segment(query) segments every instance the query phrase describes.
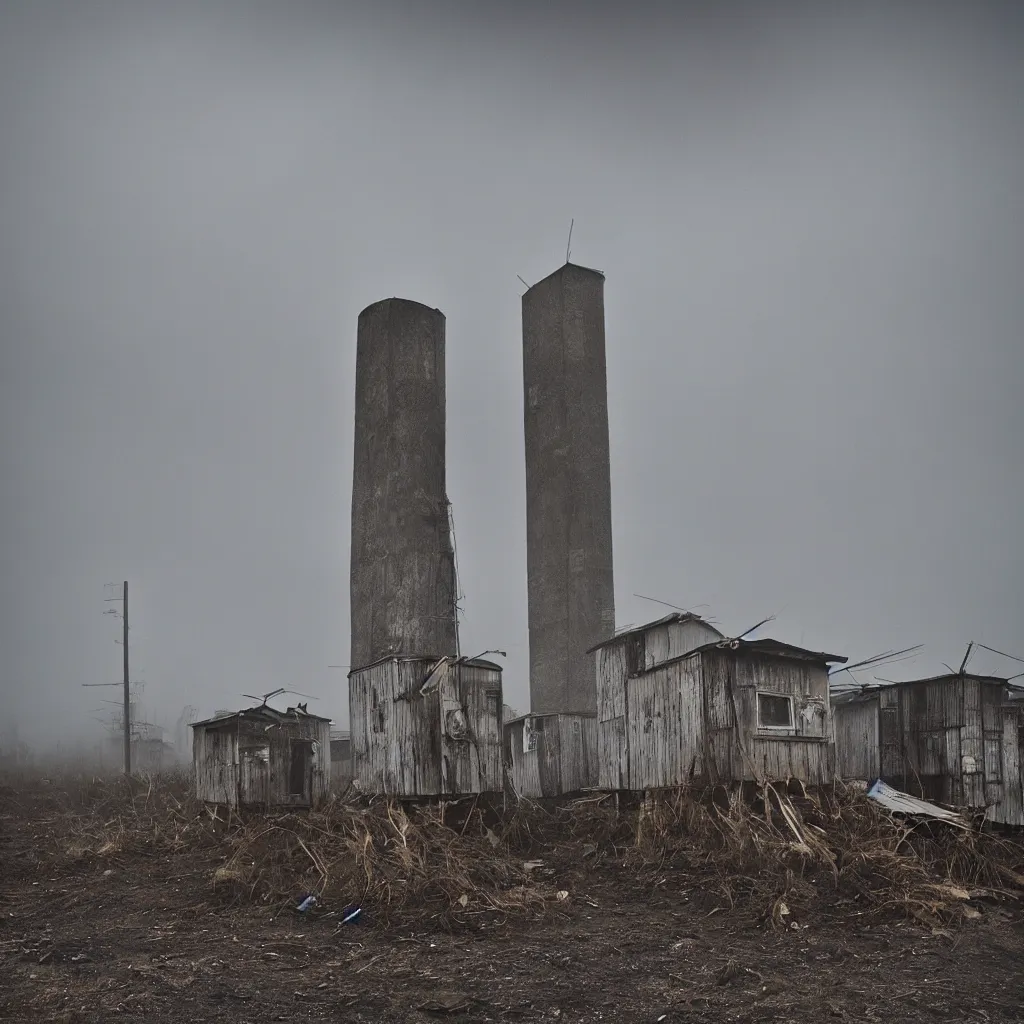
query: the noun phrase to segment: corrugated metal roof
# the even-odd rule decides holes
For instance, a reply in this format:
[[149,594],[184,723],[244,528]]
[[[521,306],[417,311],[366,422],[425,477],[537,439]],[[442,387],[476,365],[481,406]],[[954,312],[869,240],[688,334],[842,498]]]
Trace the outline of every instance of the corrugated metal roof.
[[643,633],[665,625],[690,621],[699,623],[723,638],[724,634],[714,626],[698,615],[688,612],[673,612],[661,618],[642,625],[621,630],[612,636],[588,649],[586,653],[590,653],[618,642],[628,637]]

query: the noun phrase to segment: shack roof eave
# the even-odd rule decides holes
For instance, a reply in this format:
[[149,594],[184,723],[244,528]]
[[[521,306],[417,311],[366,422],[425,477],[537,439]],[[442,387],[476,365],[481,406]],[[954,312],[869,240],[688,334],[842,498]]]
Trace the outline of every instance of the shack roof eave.
[[725,639],[724,634],[704,618],[694,613],[688,612],[674,612],[660,618],[641,625],[621,630],[610,637],[594,645],[585,652],[589,654],[606,647],[611,646],[625,639],[666,625],[687,622],[696,622]]
[[[754,653],[779,654],[805,660],[819,661],[828,664],[846,664],[849,659],[844,656],[804,648],[768,638],[763,639],[749,640],[740,639],[734,642],[739,644],[740,648]],[[705,647],[718,647],[720,644],[712,644]]]
[[301,721],[317,721],[330,723],[331,719],[326,717],[292,708],[285,711],[280,711],[267,705],[236,711],[228,715],[222,715],[191,723],[193,729],[209,727],[216,727],[241,720],[269,722],[273,724]]
[[962,679],[976,681],[985,685],[994,685],[1003,686],[1013,691],[1017,685],[1007,678],[969,673],[944,673],[938,675],[915,679],[891,681],[887,679],[858,685],[839,686],[832,688],[831,695],[832,702],[845,704],[871,701],[879,695],[880,691],[920,684],[951,682]]
[[1010,682],[1007,677],[1000,677],[967,672],[965,673],[945,673],[933,676],[916,679],[904,680],[883,684],[889,686],[893,685],[900,686],[918,683],[926,683],[948,681],[959,679],[967,679],[989,684],[1006,685]]
[[388,662],[419,662],[435,664],[445,657],[449,658],[453,664],[463,665],[473,668],[482,668],[501,673],[503,670],[502,666],[481,658],[472,658],[424,654],[425,655],[388,655],[363,666],[350,670],[348,677]]
[[597,718],[597,712],[559,712],[537,713],[526,712],[507,719],[503,719],[503,725],[509,725],[524,721],[528,719],[532,720],[563,717],[572,718]]
[[748,641],[736,639],[725,640],[703,645],[683,654],[658,663],[642,671],[638,675],[645,675],[709,652],[720,651],[731,654],[749,654],[780,658],[796,661],[808,661],[826,666],[831,663],[844,663],[847,659],[841,656],[806,649],[769,639]]

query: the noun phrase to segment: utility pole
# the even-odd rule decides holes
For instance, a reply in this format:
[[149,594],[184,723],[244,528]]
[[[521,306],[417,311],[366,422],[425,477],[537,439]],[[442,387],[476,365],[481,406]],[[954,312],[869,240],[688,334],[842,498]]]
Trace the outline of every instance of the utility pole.
[[128,582],[124,580],[123,587],[123,708],[124,730],[124,773],[126,777],[131,775],[131,740],[129,662],[128,619]]

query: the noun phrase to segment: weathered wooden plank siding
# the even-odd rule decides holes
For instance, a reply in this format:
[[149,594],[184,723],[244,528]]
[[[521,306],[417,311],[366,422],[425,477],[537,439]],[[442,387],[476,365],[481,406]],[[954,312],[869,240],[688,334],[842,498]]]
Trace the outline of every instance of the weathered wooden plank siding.
[[[700,620],[665,621],[623,635],[596,651],[595,666],[598,697],[598,778],[601,788],[639,790],[685,785],[697,779],[716,781],[794,777],[814,784],[833,781],[836,774],[834,731],[828,689],[827,656],[766,641],[748,645],[723,639],[719,632]],[[758,691],[789,698],[795,718],[786,731],[758,726]]]
[[869,700],[855,701],[834,705],[833,710],[837,764],[837,773],[840,778],[873,781],[880,775],[878,701],[876,697]]
[[629,788],[626,726],[627,672],[625,651],[622,645],[617,644],[599,649],[595,652],[595,668],[597,680],[598,704],[598,749],[599,753],[598,784],[603,789],[616,790]]
[[313,723],[312,737],[314,744],[312,763],[312,779],[310,799],[313,806],[317,806],[330,796],[332,768],[331,762],[330,721],[316,719]]
[[871,728],[866,709],[878,707],[879,774],[889,783],[927,799],[974,808],[986,807],[989,820],[1014,824],[1024,817],[1024,802],[1016,712],[1006,706],[1005,689],[998,681],[956,676],[889,686],[879,691],[874,701],[840,704],[836,719],[836,736],[843,778],[858,777],[857,770],[871,765],[869,757],[860,759],[859,751],[870,747],[870,738],[863,735]]
[[625,707],[626,699],[624,685],[626,679],[630,673],[627,669],[625,648],[620,644],[597,649],[595,654],[598,700],[598,714],[599,722],[625,716]]
[[488,668],[462,664],[455,667],[458,695],[466,714],[471,738],[457,748],[449,743],[449,756],[455,755],[459,766],[457,774],[458,793],[501,792],[503,784],[501,761],[501,736],[502,690],[499,674]]
[[989,810],[988,817],[992,821],[1015,826],[1024,826],[1024,777],[1022,777],[1021,752],[1019,748],[1021,719],[1017,708],[1002,708],[1002,775],[1004,784],[1003,801]]
[[353,761],[353,777],[363,791],[392,796],[417,796],[438,794],[441,788],[440,770],[441,766],[440,706],[436,700],[426,701],[409,697],[422,685],[425,671],[418,671],[423,662],[388,660],[353,673],[350,679],[350,725]]
[[1004,738],[1004,692],[1002,687],[980,686],[983,759],[982,767],[985,803],[991,805],[987,814],[991,817],[1000,811],[996,810],[1006,803],[1011,780],[1004,775],[1004,758],[1003,754]]
[[704,651],[700,657],[700,708],[701,724],[700,742],[704,758],[705,775],[712,782],[729,781],[733,778],[735,762],[742,762],[742,751],[736,735],[736,716],[733,703],[732,660],[725,652],[715,651]]
[[407,798],[463,795],[485,792],[501,792],[503,784],[501,752],[501,713],[502,703],[500,669],[461,664],[452,665],[450,680],[444,683],[444,694],[455,694],[468,730],[464,739],[450,734],[442,727],[442,692],[436,689],[424,694],[419,693],[436,661],[432,659],[390,659],[352,673],[349,678],[350,722],[353,778],[363,791]]
[[597,721],[594,715],[558,715],[561,754],[560,767],[560,795],[573,794],[598,785],[597,757]]
[[601,789],[610,790],[625,790],[630,788],[626,730],[626,719],[624,715],[597,724],[598,736],[598,784]]
[[199,799],[206,802],[236,807],[238,802],[237,735],[236,728],[226,728],[196,730],[193,740],[193,758],[196,777],[196,792]]
[[627,679],[721,639],[721,633],[707,623],[691,619],[653,625],[646,630],[628,634],[595,652],[598,702],[597,737],[597,786],[614,790],[631,788],[627,718],[628,685]]
[[[746,741],[748,750],[733,751],[733,777],[752,781],[796,779],[814,785],[826,784],[835,780],[835,754],[827,672],[824,666],[807,661],[742,655],[731,658],[734,691],[740,711],[736,739]],[[794,715],[794,728],[785,734],[759,729],[757,714],[757,693],[768,693],[791,697]]]
[[980,685],[977,680],[965,679],[963,683],[963,715],[964,723],[961,729],[961,777],[962,793],[961,802],[968,806],[981,807],[985,802],[984,769],[984,753]]
[[[277,723],[233,717],[221,725],[216,723],[194,730],[193,756],[196,773],[196,792],[201,800],[233,807],[264,808],[273,807],[306,807],[320,803],[328,795],[330,774],[329,721],[317,717],[298,716]],[[301,791],[292,791],[292,751],[298,745],[306,756],[307,768],[303,775]]]
[[687,620],[681,622],[672,622],[656,627],[641,635],[644,643],[643,652],[643,660],[638,668],[642,670],[653,668],[667,661],[680,657],[705,645],[717,642],[721,639],[721,633],[701,621]]
[[[535,744],[532,749],[524,749],[524,735],[527,731],[527,721],[521,718],[504,726],[505,742],[505,760],[511,767],[511,781],[516,797],[524,799],[540,799],[543,795],[540,778],[538,749]],[[534,743],[540,744],[539,735]]]
[[627,739],[629,754],[629,789],[637,790],[685,785],[702,772],[703,761],[701,740],[703,728],[700,711],[700,662],[694,658],[670,663],[629,679],[627,683],[628,696]]
[[[518,720],[506,726],[506,760],[512,764],[512,784],[518,796],[528,799],[554,798],[574,794],[597,785],[597,720],[593,715],[560,715],[536,716]],[[533,749],[525,749],[532,734]]]

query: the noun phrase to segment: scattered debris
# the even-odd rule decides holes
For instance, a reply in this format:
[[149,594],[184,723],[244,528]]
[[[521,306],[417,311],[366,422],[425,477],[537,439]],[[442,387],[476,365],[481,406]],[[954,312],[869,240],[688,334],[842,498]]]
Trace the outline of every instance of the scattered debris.
[[895,813],[914,817],[931,818],[969,827],[962,815],[955,811],[918,799],[891,787],[878,779],[867,791],[868,797]]

